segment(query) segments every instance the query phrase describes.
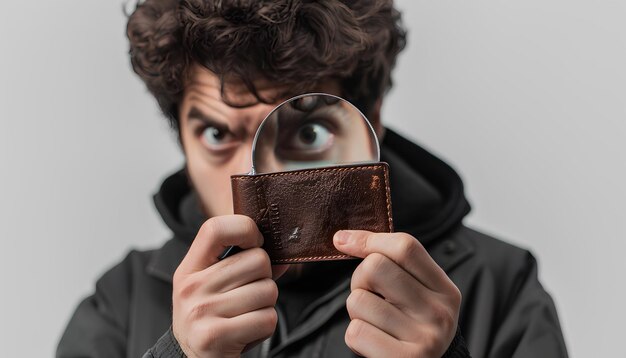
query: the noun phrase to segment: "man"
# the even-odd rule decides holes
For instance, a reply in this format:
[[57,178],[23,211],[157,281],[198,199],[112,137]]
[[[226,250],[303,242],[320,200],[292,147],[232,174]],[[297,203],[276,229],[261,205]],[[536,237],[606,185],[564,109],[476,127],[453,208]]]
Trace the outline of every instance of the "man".
[[[349,356],[466,357],[469,351],[476,357],[562,357],[567,355],[553,302],[537,280],[536,263],[531,254],[465,227],[461,221],[469,210],[458,175],[446,164],[381,125],[380,116],[383,94],[391,86],[390,73],[406,38],[397,13],[390,1],[267,1],[147,0],[139,5],[127,22],[131,59],[135,72],[142,78],[178,134],[186,160],[186,168],[166,179],[154,201],[175,236],[158,250],[132,253],[97,282],[95,294],[81,303],[68,326],[57,351],[58,357],[228,357]],[[287,266],[271,266],[259,230],[250,218],[232,214],[230,175],[249,171],[252,139],[260,122],[276,104],[294,95],[315,91],[343,96],[359,107],[368,117],[382,140],[382,156],[390,165],[393,212],[396,234],[340,230],[332,241],[339,251],[363,259]],[[221,261],[216,258],[231,244],[244,250]]]

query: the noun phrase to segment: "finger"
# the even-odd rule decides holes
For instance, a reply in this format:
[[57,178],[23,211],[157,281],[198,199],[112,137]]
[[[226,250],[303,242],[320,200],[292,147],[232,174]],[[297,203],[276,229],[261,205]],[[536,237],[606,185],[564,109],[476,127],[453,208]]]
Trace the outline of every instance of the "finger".
[[369,291],[362,289],[356,289],[351,292],[346,302],[347,310],[351,319],[359,319],[370,324],[399,340],[410,340],[415,324],[409,317],[389,302]]
[[274,307],[269,307],[246,313],[241,315],[226,319],[225,326],[225,337],[228,337],[239,344],[244,346],[252,342],[263,340],[271,336],[275,330],[278,318]]
[[434,322],[437,326],[446,327],[455,322],[458,317],[458,308],[460,304],[460,297],[440,293],[431,290],[415,279],[395,263],[382,254],[375,253],[369,255],[354,271],[351,281],[351,291],[366,290],[379,295],[386,301],[398,309],[415,323],[430,324]]
[[356,230],[343,230],[336,233],[334,237],[334,243],[336,248],[340,251],[352,256],[363,258],[372,253],[380,253],[391,259],[410,274],[429,288],[438,291],[443,291],[451,289],[450,285],[454,286],[445,273],[431,257],[419,241],[412,236],[405,233],[373,233],[368,231]]
[[278,290],[276,282],[269,278],[265,278],[234,289],[225,293],[220,294],[216,296],[212,303],[216,309],[216,314],[225,318],[229,318],[241,315],[250,312],[269,307],[273,307],[276,303],[278,296]]
[[180,272],[189,273],[200,271],[218,262],[218,257],[228,246],[236,246],[245,249],[262,246],[263,238],[256,225],[252,219],[243,215],[226,215],[211,218],[202,225],[187,254],[179,266]]
[[391,355],[396,356],[401,356],[402,343],[386,333],[367,322],[359,319],[354,319],[349,324],[345,334],[345,341],[349,348],[357,354],[366,357],[387,357]]
[[260,248],[253,248],[245,250],[218,262],[198,274],[198,280],[205,283],[206,288],[206,292],[226,292],[249,283],[262,279],[272,277],[272,270],[269,256],[266,251]]
[[387,257],[378,253],[374,253],[367,256],[357,267],[352,275],[351,284],[351,290],[363,289],[380,295],[386,300],[406,313],[411,313],[419,309],[429,297],[436,294],[425,286]]

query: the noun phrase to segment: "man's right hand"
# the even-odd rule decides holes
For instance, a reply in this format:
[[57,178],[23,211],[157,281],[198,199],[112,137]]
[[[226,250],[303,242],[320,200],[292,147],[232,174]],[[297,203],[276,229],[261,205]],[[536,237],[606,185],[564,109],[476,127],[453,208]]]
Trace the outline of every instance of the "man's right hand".
[[[173,333],[186,355],[191,358],[202,357],[239,357],[244,349],[271,336],[276,328],[277,314],[274,307],[278,296],[278,292],[268,255],[261,247],[263,238],[253,220],[243,215],[227,215],[212,218],[206,221],[199,231],[187,254],[175,272],[173,280]],[[219,261],[218,257],[228,246],[239,246],[243,251]],[[284,273],[286,266],[274,268],[274,277]]]

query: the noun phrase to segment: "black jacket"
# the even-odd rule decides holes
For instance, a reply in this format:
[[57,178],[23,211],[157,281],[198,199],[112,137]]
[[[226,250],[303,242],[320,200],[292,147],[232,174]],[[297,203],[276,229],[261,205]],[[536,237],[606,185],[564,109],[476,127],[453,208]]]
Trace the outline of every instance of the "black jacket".
[[[553,301],[538,281],[536,261],[529,252],[465,227],[461,221],[470,209],[463,192],[463,185],[458,175],[446,164],[421,148],[388,129],[383,144],[383,160],[389,162],[395,230],[407,232],[419,239],[462,292],[463,298],[459,322],[460,331],[473,357],[566,357],[567,353]],[[80,304],[70,321],[58,347],[57,357],[141,357],[150,349],[148,356],[160,357],[181,356],[179,348],[168,330],[171,324],[172,275],[185,254],[203,219],[183,171],[168,177],[155,197],[155,203],[164,220],[175,236],[158,249],[150,251],[131,251],[125,259],[98,280],[94,294]],[[258,346],[244,356],[268,355],[279,357],[295,356],[314,357],[348,357],[353,355],[342,340],[349,320],[345,307],[351,271],[358,261],[324,264],[302,284],[279,282],[279,326],[272,340]]]

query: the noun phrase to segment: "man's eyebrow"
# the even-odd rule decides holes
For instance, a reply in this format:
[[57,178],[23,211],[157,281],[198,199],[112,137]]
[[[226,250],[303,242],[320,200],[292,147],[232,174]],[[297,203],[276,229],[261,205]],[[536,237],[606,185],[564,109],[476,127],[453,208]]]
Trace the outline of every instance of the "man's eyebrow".
[[187,115],[189,119],[195,119],[200,120],[205,123],[220,129],[228,129],[228,125],[221,121],[215,119],[206,114],[196,107],[192,106]]

